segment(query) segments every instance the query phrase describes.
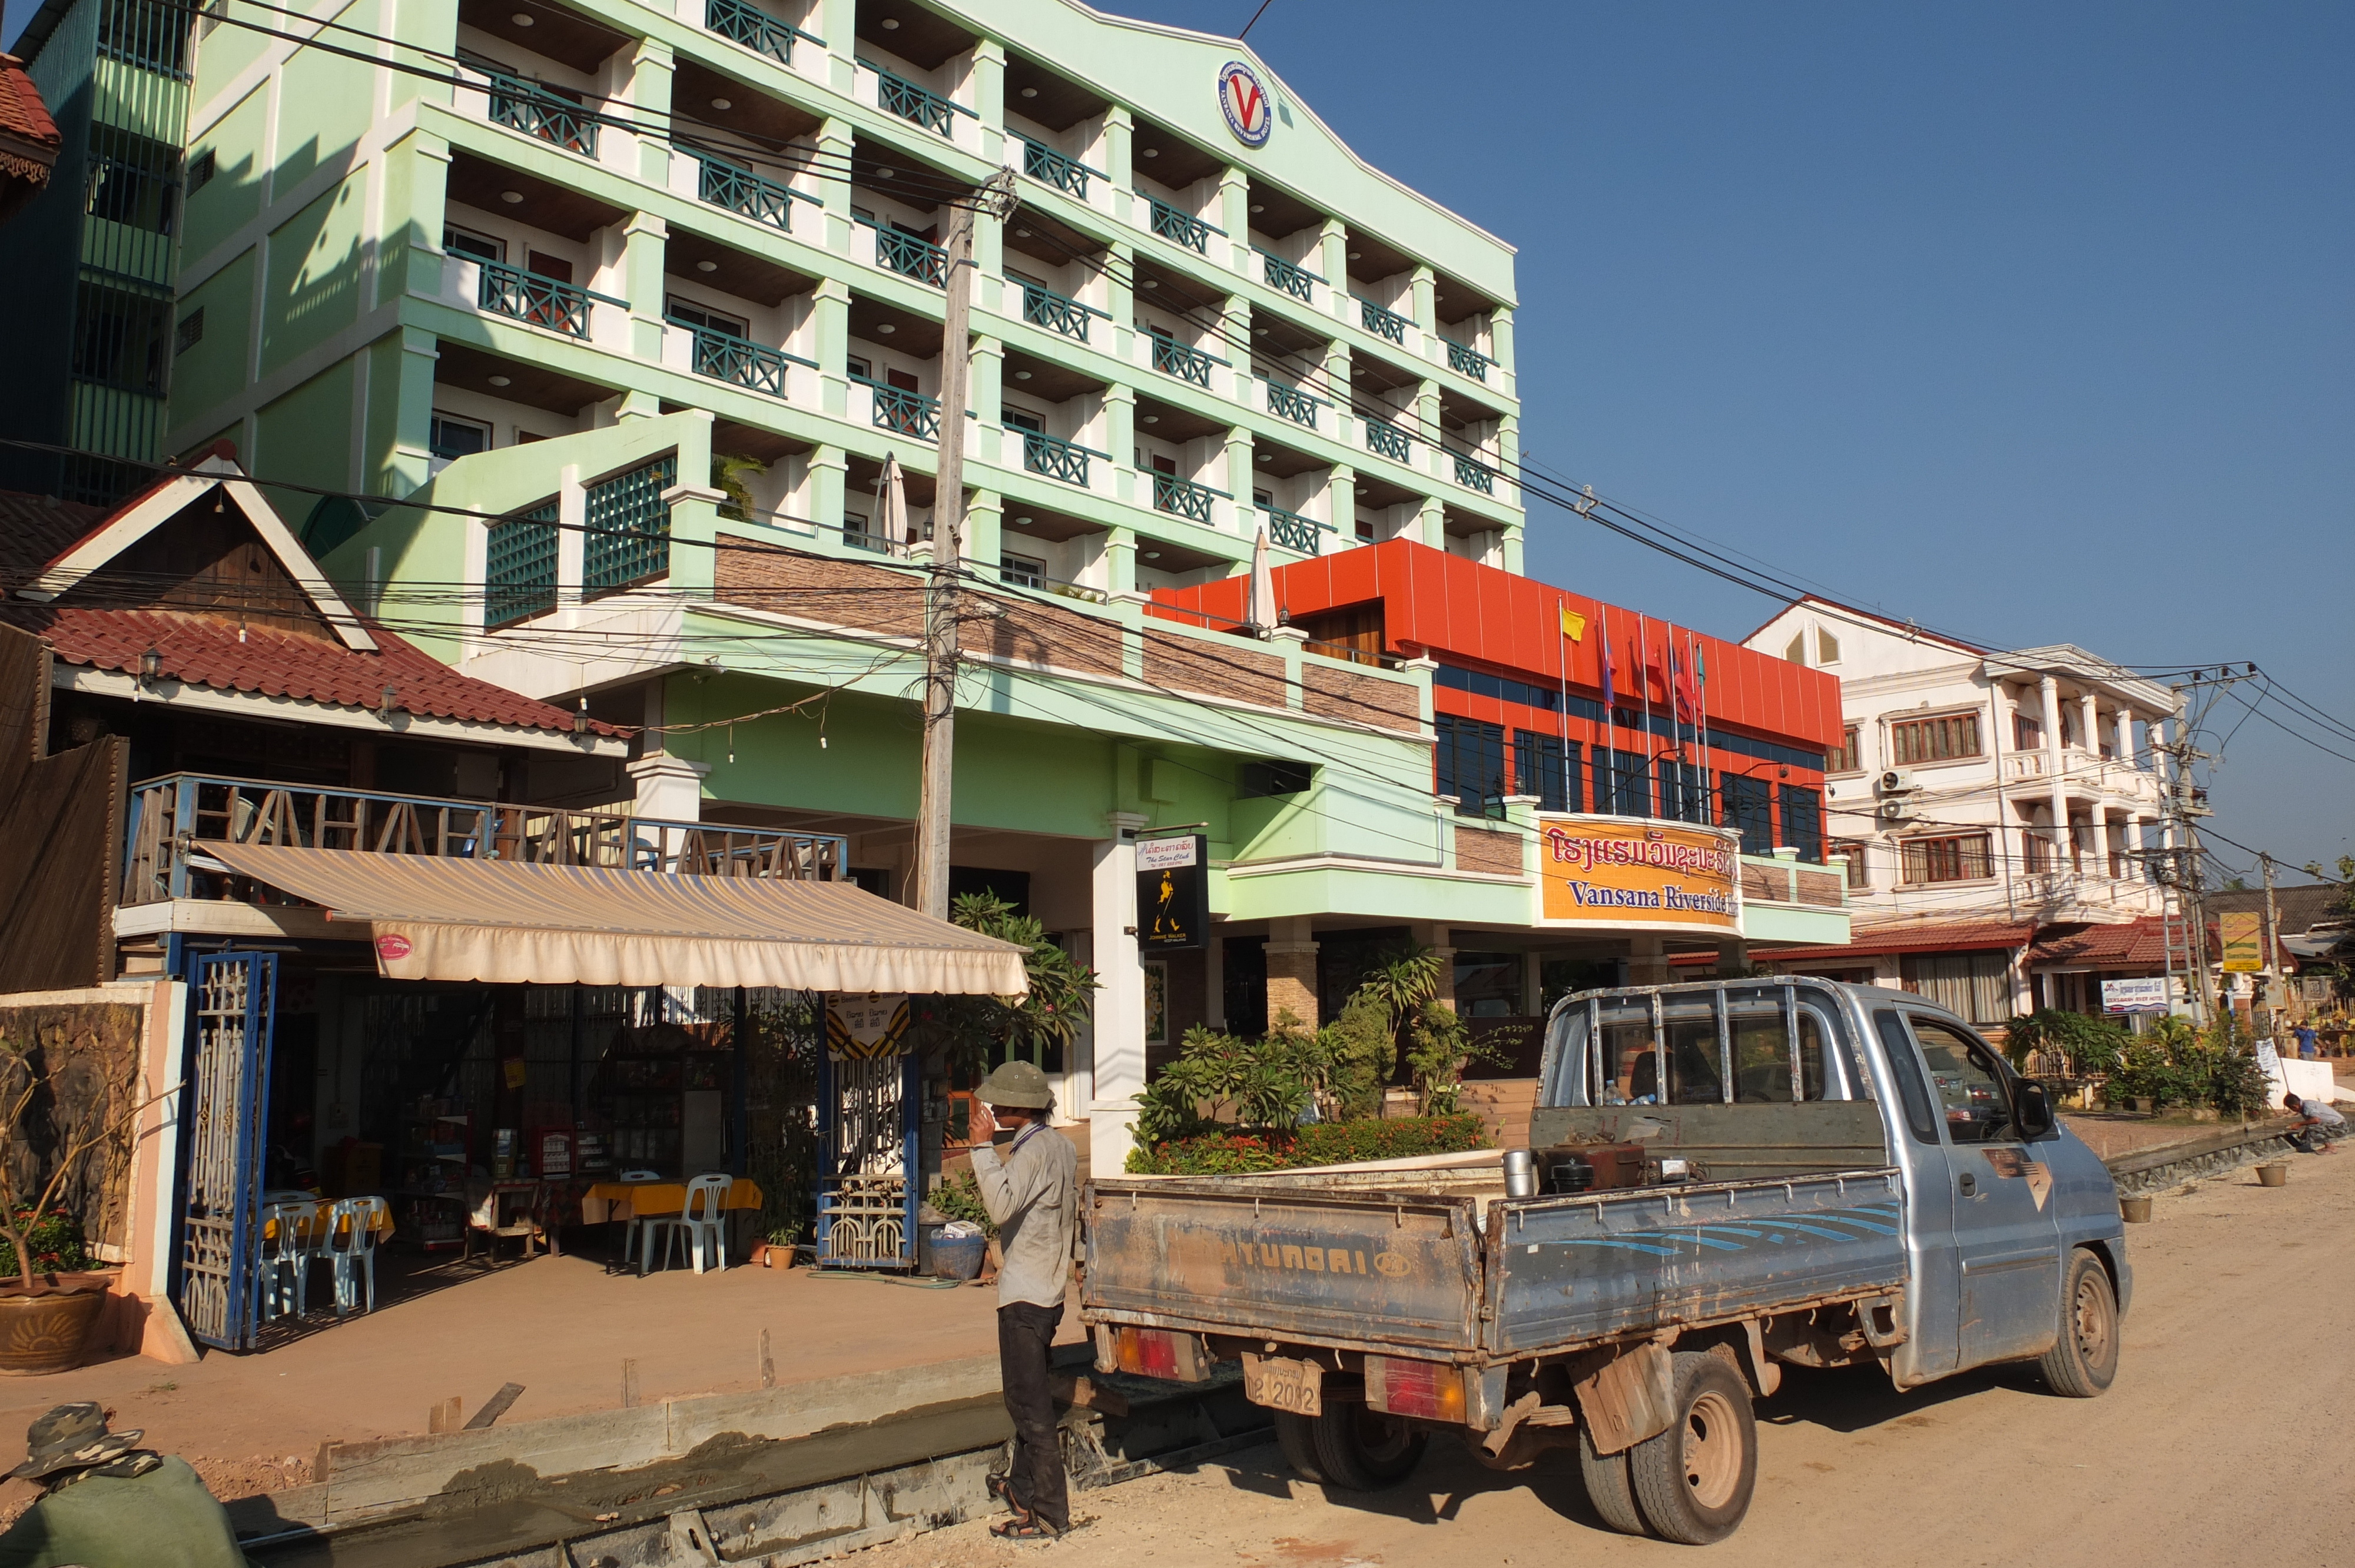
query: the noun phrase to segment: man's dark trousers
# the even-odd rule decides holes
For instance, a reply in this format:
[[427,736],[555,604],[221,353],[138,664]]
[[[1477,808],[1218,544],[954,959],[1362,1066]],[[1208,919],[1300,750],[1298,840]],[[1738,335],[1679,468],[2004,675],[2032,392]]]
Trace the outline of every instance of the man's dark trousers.
[[1059,1531],[1070,1527],[1067,1481],[1057,1434],[1057,1419],[1050,1389],[1050,1351],[1065,1308],[1015,1302],[1000,1307],[997,1313],[1002,1380],[1006,1406],[1015,1426],[1016,1447],[1008,1481],[1014,1502]]

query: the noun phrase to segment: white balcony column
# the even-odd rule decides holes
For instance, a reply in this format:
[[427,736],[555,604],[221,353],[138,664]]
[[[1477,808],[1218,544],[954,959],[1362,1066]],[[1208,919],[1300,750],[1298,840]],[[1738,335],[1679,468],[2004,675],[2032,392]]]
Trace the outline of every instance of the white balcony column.
[[2056,677],[2047,674],[2040,678],[2045,749],[2045,765],[2049,786],[2053,854],[2052,872],[2058,874],[2069,869],[2070,836],[2067,788],[2062,758],[2061,703]]
[[1437,358],[1440,352],[1434,341],[1437,335],[1435,308],[1436,277],[1434,270],[1427,265],[1417,265],[1412,270],[1411,313],[1416,324],[1425,335],[1425,357]]
[[841,280],[821,280],[812,291],[813,346],[812,355],[819,366],[821,411],[837,418],[847,418],[849,403],[849,384],[847,378],[849,287]]
[[1104,308],[1112,320],[1092,323],[1092,332],[1109,333],[1109,340],[1102,345],[1116,358],[1128,363],[1135,351],[1132,341],[1135,335],[1135,246],[1116,239],[1107,248]]
[[709,765],[656,752],[626,764],[626,770],[634,786],[634,815],[663,821],[698,821],[703,781],[710,770]]
[[[836,254],[849,253],[855,223],[851,216],[851,188],[847,179],[820,180],[817,194],[824,204],[824,248]],[[817,156],[813,162],[816,167],[849,167],[857,127],[849,121],[831,117],[821,123],[816,136]],[[846,25],[853,20],[850,5],[828,5],[829,17],[828,45],[839,48],[851,37],[847,25],[842,32],[833,31],[834,11],[840,9],[839,22]],[[849,92],[848,77],[854,69],[847,57],[837,58],[837,68],[844,79],[837,84],[837,91]]]
[[558,601],[560,607],[576,609],[581,604],[585,557],[586,492],[578,465],[567,465],[559,472],[558,556]]
[[[666,123],[673,107],[674,52],[670,45],[653,37],[638,40],[632,58],[627,99],[636,111],[633,120],[648,125]],[[638,136],[638,177],[658,186],[667,187],[671,150],[666,138],[656,135]]]
[[1074,1113],[1083,1108],[1091,1122],[1091,1172],[1098,1176],[1120,1174],[1133,1144],[1138,1097],[1146,1084],[1144,986],[1135,932],[1135,835],[1148,821],[1138,813],[1110,812],[1105,819],[1111,836],[1094,842],[1092,877],[1092,962],[1100,980],[1092,1015],[1092,1055],[1083,1102],[1070,1107]]
[[1142,495],[1136,493],[1141,481],[1135,466],[1135,388],[1115,382],[1107,387],[1103,401],[1105,450],[1111,454],[1111,493],[1117,500],[1149,509],[1153,501],[1148,484]]
[[632,214],[625,226],[622,293],[630,301],[631,331],[628,350],[634,357],[652,363],[660,363],[664,350],[667,225],[663,218],[645,212]]
[[1225,441],[1227,459],[1224,486],[1232,496],[1237,516],[1237,532],[1246,539],[1254,537],[1261,522],[1252,497],[1254,482],[1252,434],[1248,429],[1238,426],[1229,428]]
[[1330,470],[1327,492],[1328,518],[1337,534],[1332,546],[1340,549],[1355,547],[1359,542],[1356,526],[1355,478],[1354,468],[1337,464]]
[[1106,112],[1100,154],[1111,210],[1115,218],[1146,228],[1134,205],[1141,200],[1134,195],[1133,163],[1134,114],[1126,106],[1114,104]]
[[1359,306],[1349,287],[1347,252],[1348,241],[1346,227],[1339,218],[1328,217],[1322,224],[1316,251],[1316,269],[1327,281],[1327,307],[1333,316],[1353,326],[1359,325]]
[[1514,313],[1510,307],[1498,306],[1491,313],[1491,356],[1497,363],[1505,379],[1505,388],[1508,393],[1514,389],[1515,362],[1513,334]]
[[2099,759],[2100,743],[2096,696],[2092,691],[2086,691],[2080,697],[2081,740],[2084,750],[2094,759]]
[[1216,203],[1216,225],[1223,230],[1229,240],[1229,267],[1233,270],[1256,279],[1259,275],[1250,246],[1249,171],[1230,164],[1221,171]]
[[2137,765],[2133,737],[2133,714],[2130,708],[2121,705],[2114,715],[2115,729],[2115,749],[2117,759],[2123,766],[2130,768]]
[[[1221,302],[1220,334],[1223,341],[1215,343],[1206,351],[1227,363],[1225,394],[1231,400],[1249,406],[1252,403],[1251,356],[1247,346],[1252,340],[1252,311],[1248,300],[1241,294],[1227,295]],[[1218,378],[1214,366],[1213,382],[1216,386]]]

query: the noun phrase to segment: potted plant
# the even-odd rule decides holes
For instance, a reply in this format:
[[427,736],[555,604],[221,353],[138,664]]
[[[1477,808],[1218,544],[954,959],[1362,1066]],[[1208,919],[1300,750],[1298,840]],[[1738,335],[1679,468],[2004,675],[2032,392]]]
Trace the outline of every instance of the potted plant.
[[[80,1222],[60,1202],[87,1155],[127,1135],[140,1113],[164,1097],[131,1097],[125,1086],[97,1085],[97,1094],[61,1097],[27,1044],[0,1035],[0,1375],[37,1375],[68,1370],[81,1363],[92,1330],[104,1310],[114,1275],[91,1269]],[[119,1111],[111,1108],[123,1098],[133,1102]]]
[[753,1245],[753,1262],[761,1266],[773,1268],[789,1268],[793,1266],[802,1227],[797,1224],[785,1224],[772,1229],[763,1240]]

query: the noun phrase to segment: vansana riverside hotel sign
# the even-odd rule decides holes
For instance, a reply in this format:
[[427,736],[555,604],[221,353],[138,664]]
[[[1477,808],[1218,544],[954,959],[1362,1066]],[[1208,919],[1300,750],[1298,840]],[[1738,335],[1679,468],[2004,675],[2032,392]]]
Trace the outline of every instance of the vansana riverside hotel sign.
[[1734,932],[1740,927],[1738,832],[1700,827],[1607,817],[1540,815],[1539,822],[1542,922],[1549,926],[1581,926]]

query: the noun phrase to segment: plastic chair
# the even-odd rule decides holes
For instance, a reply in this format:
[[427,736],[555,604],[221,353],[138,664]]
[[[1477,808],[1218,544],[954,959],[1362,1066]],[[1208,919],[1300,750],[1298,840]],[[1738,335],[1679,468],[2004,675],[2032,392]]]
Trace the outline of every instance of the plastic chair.
[[687,1184],[683,1208],[679,1214],[649,1216],[644,1222],[640,1275],[647,1273],[657,1238],[662,1242],[665,1266],[668,1267],[673,1242],[683,1237],[687,1242],[691,1264],[697,1275],[705,1272],[704,1247],[709,1241],[717,1269],[724,1271],[726,1265],[725,1213],[727,1198],[735,1180],[727,1174],[709,1174],[697,1177]]
[[375,1310],[374,1259],[377,1243],[376,1221],[379,1215],[389,1215],[389,1205],[381,1196],[339,1200],[329,1210],[321,1245],[334,1266],[336,1315],[345,1316],[357,1304],[365,1278],[367,1312]]
[[[310,1262],[317,1250],[322,1222],[316,1203],[308,1202],[267,1203],[263,1208],[264,1234],[260,1243],[262,1250],[262,1315],[265,1319],[285,1315],[299,1315],[307,1310],[307,1277]],[[274,1222],[277,1234],[268,1235],[268,1226]]]

